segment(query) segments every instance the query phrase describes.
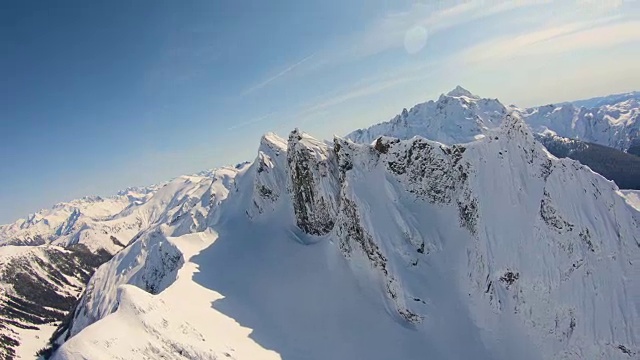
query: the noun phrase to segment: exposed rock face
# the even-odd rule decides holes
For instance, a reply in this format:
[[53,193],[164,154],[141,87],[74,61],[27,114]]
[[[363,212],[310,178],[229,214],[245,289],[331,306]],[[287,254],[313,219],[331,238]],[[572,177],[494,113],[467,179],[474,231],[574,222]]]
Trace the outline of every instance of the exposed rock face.
[[476,233],[477,213],[477,200],[473,197],[469,188],[470,166],[469,162],[461,162],[465,147],[460,145],[455,145],[451,147],[442,146],[420,138],[413,139],[408,143],[400,143],[396,141],[380,138],[378,142],[386,151],[382,157],[387,160],[386,165],[388,170],[397,177],[399,181],[407,184],[408,191],[434,204],[449,204],[454,202],[458,205],[460,222],[472,233]]
[[337,166],[335,156],[328,145],[314,139],[307,135],[296,130],[290,134],[288,142],[287,160],[288,164],[290,191],[292,195],[292,201],[298,227],[310,235],[325,235],[333,228],[338,207],[339,186],[337,176]]

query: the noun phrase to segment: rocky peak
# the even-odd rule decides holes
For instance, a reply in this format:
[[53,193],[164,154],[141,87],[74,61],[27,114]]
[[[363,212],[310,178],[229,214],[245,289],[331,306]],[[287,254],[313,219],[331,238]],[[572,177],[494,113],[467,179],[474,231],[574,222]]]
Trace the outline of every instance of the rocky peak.
[[338,206],[339,182],[337,176],[337,165],[335,155],[328,145],[296,129],[289,135],[287,157],[289,180],[289,190],[292,196],[293,204],[297,226],[308,234],[317,235],[323,235],[329,232],[333,227]]
[[518,112],[512,111],[505,117],[500,127],[500,131],[506,135],[508,139],[515,140],[524,140],[528,144],[533,143],[534,138],[531,131]]
[[287,149],[287,142],[276,134],[272,132],[268,132],[261,137],[260,143],[259,152],[271,152],[275,154],[285,153]]
[[264,212],[268,209],[274,209],[276,203],[280,198],[282,194],[286,192],[287,174],[287,142],[283,139],[273,133],[266,133],[261,139],[258,155],[253,165],[256,170],[253,187],[253,207],[246,213],[251,217]]

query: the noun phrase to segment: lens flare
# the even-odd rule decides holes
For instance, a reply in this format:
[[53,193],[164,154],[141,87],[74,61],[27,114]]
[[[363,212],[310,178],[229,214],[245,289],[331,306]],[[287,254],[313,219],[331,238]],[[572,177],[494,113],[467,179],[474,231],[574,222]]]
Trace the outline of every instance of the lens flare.
[[406,32],[404,40],[404,46],[406,51],[410,54],[415,54],[421,51],[425,47],[428,37],[428,33],[426,29],[422,26],[415,26]]

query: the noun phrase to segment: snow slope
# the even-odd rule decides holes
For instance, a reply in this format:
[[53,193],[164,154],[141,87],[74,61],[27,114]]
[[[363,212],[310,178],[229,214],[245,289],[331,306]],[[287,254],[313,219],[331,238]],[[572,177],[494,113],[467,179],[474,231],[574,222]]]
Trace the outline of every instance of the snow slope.
[[184,256],[167,238],[206,230],[205,224],[216,216],[217,205],[227,197],[234,178],[239,169],[235,168],[222,168],[202,176],[185,176],[177,178],[157,192],[155,196],[145,204],[145,213],[158,211],[164,208],[163,220],[147,228],[135,237],[129,245],[118,253],[108,262],[98,269],[87,285],[85,293],[77,305],[77,309],[68,327],[61,329],[60,336],[62,340],[77,333],[97,320],[114,311],[118,303],[116,289],[119,284],[133,284],[152,294],[156,294],[163,290],[174,280],[178,270],[184,263]]
[[[219,312],[209,311],[211,303],[222,298],[220,294],[194,283],[191,279],[198,270],[198,266],[189,260],[203,248],[211,244],[218,234],[208,231],[167,239],[184,257],[187,261],[177,274],[175,282],[159,295],[154,296],[133,285],[123,285],[117,288],[115,293],[118,306],[116,310],[101,321],[85,329],[82,336],[73,337],[58,353],[55,357],[76,359],[107,360],[122,358],[159,358],[222,359],[226,358],[269,359],[278,359],[275,353],[266,351],[254,342],[247,338],[250,330],[242,327],[232,319]],[[188,293],[189,299],[188,306],[185,306],[185,297]],[[83,341],[90,337],[93,341]]]
[[205,195],[214,180],[210,171],[194,175],[184,175],[162,184],[145,188],[130,188],[111,198],[89,197],[67,203],[59,203],[51,209],[42,210],[12,224],[0,226],[0,245],[35,245],[50,244],[66,247],[76,244],[82,244],[92,251],[104,250],[111,254],[115,254],[126,246],[133,237],[156,224],[171,222],[177,218],[187,214],[192,215],[192,221],[184,226],[198,229],[203,221],[203,213],[208,212],[209,200]]
[[[96,268],[117,253],[121,256],[139,250],[128,247],[137,238],[153,239],[147,232],[164,224],[171,227],[171,235],[204,230],[209,211],[218,200],[213,192],[219,179],[212,170],[195,175],[182,176],[160,185],[146,188],[129,188],[110,198],[91,197],[59,204],[48,210],[44,210],[11,224],[0,227],[0,357],[8,359],[34,358],[35,350],[43,349],[56,327],[61,326],[61,332],[69,325],[68,313],[73,310],[90,277]],[[149,271],[158,271],[157,276],[170,269],[150,268]],[[156,286],[151,276],[147,276],[148,286]],[[221,168],[217,173],[227,171]]]
[[[257,159],[248,167],[224,170],[212,190],[201,195],[218,198],[198,227],[189,226],[192,217],[176,217],[174,221],[153,226],[95,273],[52,359],[218,359],[392,359],[630,359],[640,354],[640,253],[639,212],[627,204],[614,184],[573,160],[553,158],[536,140],[517,113],[509,113],[499,125],[482,127],[483,139],[450,147],[417,136],[407,141],[384,136],[370,146],[336,138],[331,145],[294,130],[286,141],[270,133],[263,137]],[[469,97],[459,90],[448,97]]]

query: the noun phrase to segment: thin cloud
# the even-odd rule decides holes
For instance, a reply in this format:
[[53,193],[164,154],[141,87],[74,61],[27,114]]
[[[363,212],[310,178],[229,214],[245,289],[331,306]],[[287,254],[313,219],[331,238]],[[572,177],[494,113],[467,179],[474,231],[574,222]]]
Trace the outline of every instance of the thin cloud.
[[302,109],[293,117],[297,119],[311,117],[325,112],[329,109],[356,99],[362,98],[378,94],[384,91],[395,88],[399,86],[425,79],[432,75],[432,71],[423,72],[425,68],[432,68],[434,64],[428,63],[420,66],[402,70],[384,77],[372,77],[362,82],[358,85],[334,94],[302,107]]
[[596,50],[629,43],[640,42],[640,21],[615,22],[619,17],[604,19],[598,23],[590,22],[575,22],[552,28],[537,29],[528,33],[504,37],[478,45],[467,50],[462,56],[466,62],[473,63],[525,56],[547,55],[586,50]]
[[348,101],[378,93],[386,89],[390,88],[412,81],[417,80],[413,77],[405,77],[403,78],[393,79],[363,86],[324,100],[305,109],[298,115],[303,116],[308,115],[323,111],[334,106],[339,105]]
[[256,91],[265,87],[271,83],[284,76],[303,64],[313,58],[316,54],[311,54],[313,55],[308,56],[288,67],[283,70],[275,75],[257,84],[242,92],[241,96],[245,96]]
[[245,122],[240,123],[232,126],[227,129],[228,131],[235,130],[241,128],[261,122],[271,117],[274,113],[273,112],[264,115],[253,118]]
[[430,36],[442,31],[490,16],[508,12],[527,7],[550,3],[551,0],[492,1],[480,0],[473,0],[460,3],[447,1],[415,3],[407,10],[390,13],[373,23],[362,31],[348,35],[318,56],[316,67],[353,61],[396,49],[403,49],[406,33],[417,26],[425,28]]

